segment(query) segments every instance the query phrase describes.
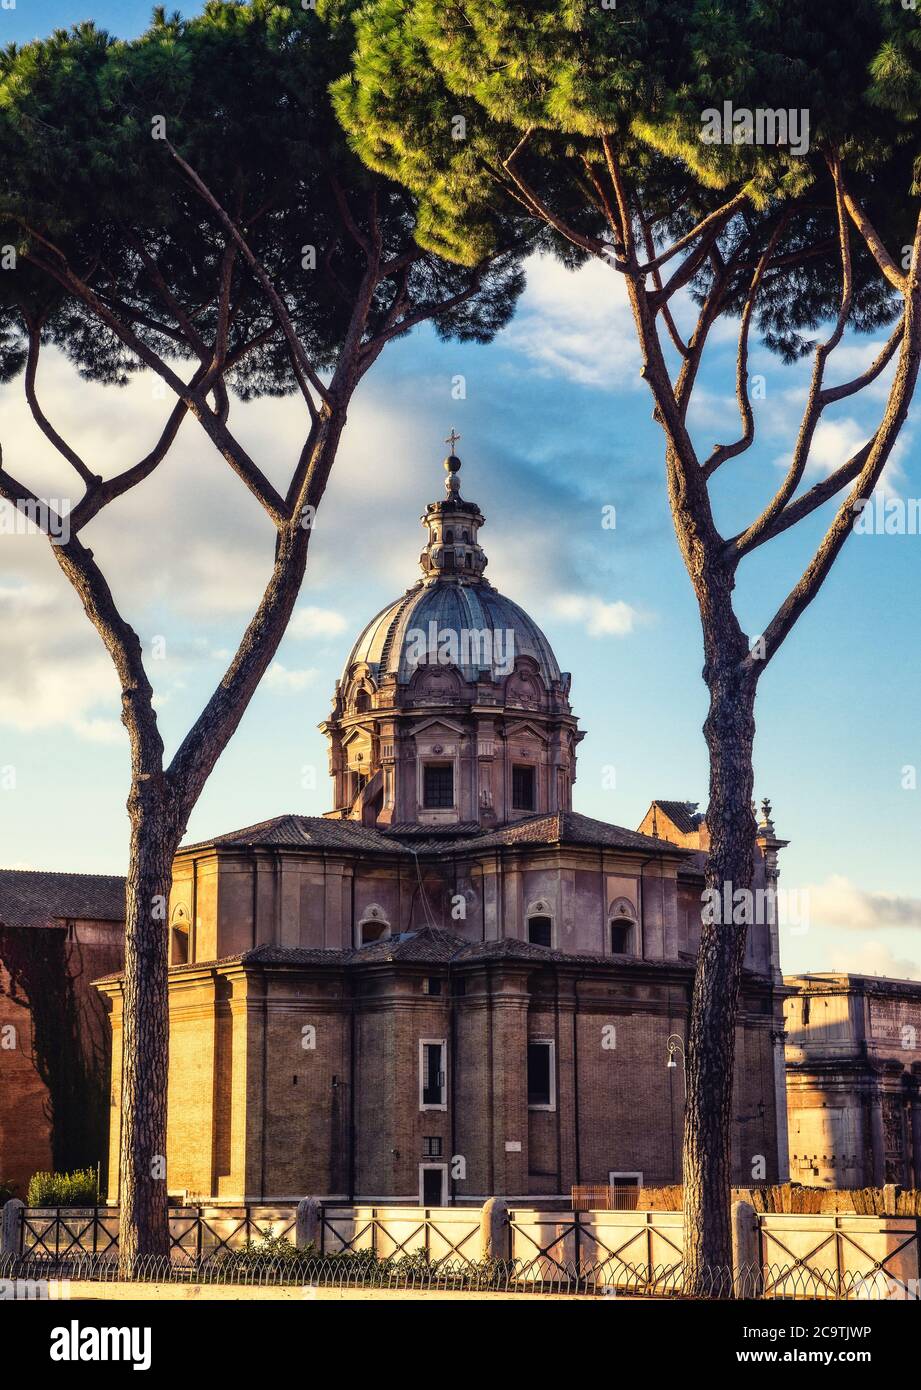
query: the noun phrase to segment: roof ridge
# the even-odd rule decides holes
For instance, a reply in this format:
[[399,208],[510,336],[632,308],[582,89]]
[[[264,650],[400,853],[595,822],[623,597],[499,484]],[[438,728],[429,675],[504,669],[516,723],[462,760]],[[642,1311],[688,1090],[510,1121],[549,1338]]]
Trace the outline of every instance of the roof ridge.
[[17,869],[0,867],[0,874],[9,875],[17,874],[28,875],[35,875],[73,878],[77,877],[101,879],[119,879],[124,882],[126,877],[124,874],[110,873],[104,873],[80,870],[56,870],[36,868],[28,869]]

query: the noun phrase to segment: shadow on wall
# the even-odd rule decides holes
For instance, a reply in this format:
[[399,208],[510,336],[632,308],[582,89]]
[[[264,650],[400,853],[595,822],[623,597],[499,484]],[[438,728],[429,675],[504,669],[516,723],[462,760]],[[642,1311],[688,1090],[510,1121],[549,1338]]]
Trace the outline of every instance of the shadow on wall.
[[[0,926],[0,1005],[3,1024],[15,1019],[6,1056],[9,1063],[0,1118],[0,1131],[4,1140],[0,1154],[0,1181],[14,1184],[22,1197],[32,1171],[50,1165],[58,1172],[102,1165],[104,1182],[107,1147],[110,1032],[104,1004],[90,984],[93,979],[122,965],[109,944],[86,944],[66,927],[25,928]],[[34,1122],[42,1118],[44,1134],[36,1134]]]

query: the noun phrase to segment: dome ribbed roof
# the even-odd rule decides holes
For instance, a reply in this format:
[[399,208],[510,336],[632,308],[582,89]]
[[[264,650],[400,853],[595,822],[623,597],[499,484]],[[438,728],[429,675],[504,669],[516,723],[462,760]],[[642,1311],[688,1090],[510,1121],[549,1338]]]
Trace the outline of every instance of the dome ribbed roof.
[[[512,658],[532,657],[548,687],[560,679],[560,669],[547,638],[524,610],[485,581],[465,583],[441,579],[419,584],[375,616],[358,638],[345,665],[344,680],[355,663],[368,663],[376,681],[387,675],[395,675],[400,684],[408,683],[417,668],[412,658],[414,632],[438,632],[454,632],[462,655],[471,655],[470,634],[488,632],[490,648],[500,662],[507,649],[507,633],[512,633]],[[456,666],[466,681],[476,681],[480,667],[460,660]],[[495,633],[502,634],[498,643],[492,638]],[[499,674],[509,674],[507,665]]]

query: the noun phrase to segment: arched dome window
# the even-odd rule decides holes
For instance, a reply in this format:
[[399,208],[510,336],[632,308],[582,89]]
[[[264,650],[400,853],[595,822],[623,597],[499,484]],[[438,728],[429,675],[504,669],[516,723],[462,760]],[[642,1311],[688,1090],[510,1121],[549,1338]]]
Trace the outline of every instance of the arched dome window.
[[188,963],[190,958],[189,954],[190,944],[189,919],[183,906],[179,905],[174,911],[171,923],[170,964],[175,965]]
[[544,901],[539,901],[530,905],[527,912],[527,939],[530,944],[551,948],[553,944],[553,922],[548,903]]

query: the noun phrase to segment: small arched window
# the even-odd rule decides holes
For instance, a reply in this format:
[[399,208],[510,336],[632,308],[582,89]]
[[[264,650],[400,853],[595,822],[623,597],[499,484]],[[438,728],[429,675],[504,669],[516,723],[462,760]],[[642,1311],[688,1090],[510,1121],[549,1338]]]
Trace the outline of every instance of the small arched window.
[[445,532],[444,539],[446,543],[453,543],[454,537],[453,530],[450,529]]
[[360,942],[361,947],[387,938],[391,935],[391,926],[384,913],[383,909],[377,904],[372,904],[365,912],[359,924]]

